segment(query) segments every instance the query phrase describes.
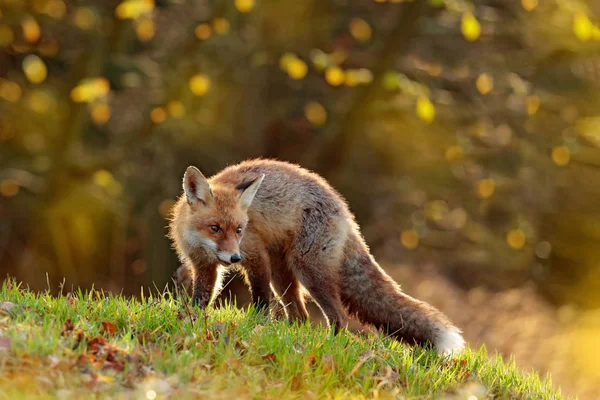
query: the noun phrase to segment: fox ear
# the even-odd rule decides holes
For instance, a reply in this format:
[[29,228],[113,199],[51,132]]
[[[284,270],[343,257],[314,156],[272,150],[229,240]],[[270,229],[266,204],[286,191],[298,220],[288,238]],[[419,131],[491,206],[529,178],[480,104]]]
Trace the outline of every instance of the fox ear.
[[212,192],[209,183],[197,167],[189,166],[184,174],[183,183],[183,187],[188,204],[192,205],[199,202],[206,204],[209,199],[212,198]]
[[242,209],[248,209],[250,206],[266,174],[262,174],[257,178],[252,181],[246,182],[236,186],[243,191],[238,200],[238,203]]

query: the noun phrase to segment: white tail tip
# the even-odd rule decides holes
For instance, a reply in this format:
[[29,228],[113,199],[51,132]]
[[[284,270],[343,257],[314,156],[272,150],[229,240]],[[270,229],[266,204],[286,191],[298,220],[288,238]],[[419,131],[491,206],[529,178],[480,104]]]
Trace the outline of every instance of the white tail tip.
[[453,354],[459,352],[465,348],[465,342],[460,332],[456,327],[452,327],[450,328],[444,328],[440,333],[438,337],[435,342],[435,347],[437,348],[438,352],[445,356]]

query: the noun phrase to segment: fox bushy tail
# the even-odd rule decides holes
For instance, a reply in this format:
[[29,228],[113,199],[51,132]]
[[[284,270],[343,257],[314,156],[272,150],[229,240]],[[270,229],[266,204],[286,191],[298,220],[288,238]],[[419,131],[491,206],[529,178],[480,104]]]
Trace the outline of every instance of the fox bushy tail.
[[426,302],[420,301],[402,292],[399,286],[375,261],[362,241],[357,237],[348,239],[345,251],[346,259],[341,279],[342,293],[342,300],[350,313],[363,323],[373,325],[388,334],[409,343],[426,344],[433,344],[440,353],[449,354],[460,350],[464,348],[465,343],[460,330],[452,324],[444,314]]

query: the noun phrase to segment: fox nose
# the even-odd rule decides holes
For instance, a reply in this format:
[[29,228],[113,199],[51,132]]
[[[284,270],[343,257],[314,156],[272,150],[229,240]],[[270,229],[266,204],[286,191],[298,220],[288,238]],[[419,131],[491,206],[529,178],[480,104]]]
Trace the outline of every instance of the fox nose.
[[236,263],[242,260],[241,256],[239,254],[233,254],[230,259],[231,263]]

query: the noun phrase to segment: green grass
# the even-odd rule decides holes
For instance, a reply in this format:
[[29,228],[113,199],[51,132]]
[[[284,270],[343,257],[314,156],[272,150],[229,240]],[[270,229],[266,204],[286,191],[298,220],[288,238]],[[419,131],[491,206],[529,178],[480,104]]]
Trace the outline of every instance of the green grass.
[[512,364],[507,365],[498,357],[489,359],[485,350],[468,351],[452,360],[442,358],[434,351],[407,346],[377,334],[360,335],[345,333],[334,336],[326,329],[309,325],[292,326],[252,311],[229,306],[209,310],[195,318],[194,311],[169,295],[157,294],[142,296],[142,300],[109,295],[96,291],[56,297],[46,293],[35,294],[9,280],[3,283],[0,296],[2,304],[0,314],[0,398],[129,398],[133,399],[172,398],[231,399],[246,398],[269,399],[454,398],[458,399],[493,398],[560,399],[562,395],[547,381],[542,381],[536,374],[522,375]]

